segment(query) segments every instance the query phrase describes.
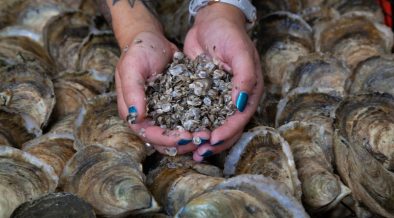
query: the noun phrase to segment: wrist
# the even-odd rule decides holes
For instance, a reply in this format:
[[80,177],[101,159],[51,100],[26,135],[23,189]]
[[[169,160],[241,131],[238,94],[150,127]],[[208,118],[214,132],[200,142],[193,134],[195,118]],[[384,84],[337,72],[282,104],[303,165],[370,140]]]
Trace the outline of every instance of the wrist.
[[231,22],[232,23],[242,27],[243,29],[246,25],[246,20],[244,15],[242,11],[236,7],[232,5],[225,3],[216,2],[216,3],[211,4],[204,7],[199,10],[195,18],[195,24],[198,24],[204,22],[212,22],[213,20],[220,19],[225,19]]
[[142,32],[151,32],[157,34],[163,34],[163,30],[161,25],[154,15],[150,13],[149,9],[146,8],[142,2],[138,1],[131,7],[128,3],[128,1],[119,1],[117,5],[111,8],[112,20],[112,24],[114,33],[120,47],[123,48],[127,45],[134,40],[137,35]]

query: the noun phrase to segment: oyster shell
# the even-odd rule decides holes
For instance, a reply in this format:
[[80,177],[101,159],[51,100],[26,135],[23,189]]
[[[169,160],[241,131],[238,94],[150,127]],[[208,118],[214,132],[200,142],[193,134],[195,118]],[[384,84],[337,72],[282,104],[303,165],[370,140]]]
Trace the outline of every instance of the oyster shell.
[[214,189],[207,192],[190,201],[186,206],[179,210],[175,217],[263,217],[309,217],[302,206],[292,195],[285,185],[279,184],[271,179],[260,175],[242,175],[231,178],[226,181],[219,184]]
[[382,9],[380,6],[378,1],[372,0],[356,0],[348,1],[344,0],[340,0],[335,3],[331,5],[339,11],[341,15],[346,15],[344,16],[353,15],[359,15],[367,17],[375,22],[384,23],[384,17]]
[[142,165],[132,160],[129,155],[117,151],[111,148],[97,145],[91,145],[78,150],[76,154],[69,160],[63,171],[62,179],[61,180],[65,191],[76,194],[92,205],[98,215],[103,216],[126,216],[132,214],[152,211],[156,211],[159,209],[155,201],[144,185],[145,176],[142,172]]
[[75,137],[75,141],[74,145],[76,150],[80,150],[84,147],[95,144],[99,144],[107,147],[111,147],[127,154],[135,161],[139,163],[144,159],[147,153],[144,143],[137,135],[131,132],[126,122],[119,117],[116,102],[116,97],[115,93],[107,93],[109,94],[104,94],[90,100],[87,104],[83,106],[79,114],[76,124]]
[[36,198],[45,194],[46,193],[54,191],[58,182],[58,178],[51,167],[37,158],[25,152],[11,147],[0,145],[0,191],[2,197],[0,199],[0,217],[9,217],[16,207],[17,207],[24,202]]
[[153,195],[163,207],[166,213],[172,216],[189,201],[194,198],[215,186],[225,179],[220,177],[221,175],[221,170],[215,166],[194,162],[190,156],[179,156],[175,157],[164,157],[160,162],[159,166],[149,172],[147,182],[149,188],[152,192]]
[[336,128],[334,144],[335,159],[339,173],[341,177],[351,189],[354,199],[366,206],[374,213],[378,214],[385,217],[393,217],[394,211],[394,176],[393,171],[394,143],[394,97],[388,94],[367,94],[363,95],[352,96],[342,102],[336,111],[336,117],[334,125]]
[[23,8],[18,14],[12,26],[9,26],[1,31],[1,35],[18,36],[25,36],[37,42],[42,46],[43,44],[43,30],[46,23],[53,17],[68,9],[64,2],[59,0],[30,0]]
[[274,128],[260,126],[252,129],[242,135],[241,137],[232,148],[226,159],[224,166],[224,174],[228,176],[244,174],[260,174],[273,179],[278,182],[286,185],[289,189],[291,193],[296,199],[301,200],[301,194],[302,194],[300,181],[298,179],[294,161],[289,145]]
[[97,33],[92,33],[86,38],[85,38],[78,51],[79,55],[77,66],[77,70],[82,71],[89,71],[90,77],[90,82],[97,92],[103,93],[109,90],[112,85],[114,81],[114,74],[116,65],[119,59],[120,53],[118,46],[113,34],[109,32],[101,32]]
[[67,70],[75,70],[78,62],[79,56],[79,49],[84,39],[89,35],[92,25],[92,20],[91,16],[86,15],[81,12],[66,12],[52,18],[46,25],[44,29],[44,43],[45,47],[50,55],[54,60],[57,66],[60,71]]
[[94,218],[96,217],[93,208],[89,204],[78,197],[70,193],[50,193],[32,201],[26,202],[21,205],[12,213],[11,218],[23,218],[27,217],[34,218],[39,218],[62,217],[75,217]]
[[372,93],[373,92],[385,92],[394,95],[394,56],[376,56],[368,59],[360,63],[353,73],[353,81],[349,89],[349,94],[354,94],[366,92]]
[[297,121],[294,121],[282,126],[278,129],[283,137],[289,144],[294,157],[295,163],[302,186],[302,199],[308,209],[312,212],[318,212],[330,210],[339,204],[341,200],[349,194],[350,194],[350,189],[343,185],[339,177],[335,175],[330,161],[326,157],[322,148],[328,147],[327,143],[331,143],[326,140],[323,128],[316,125]]
[[28,1],[22,0],[4,0],[0,6],[0,29],[1,29],[15,22],[15,18],[20,11],[27,5]]
[[[335,90],[330,89],[296,88],[278,103],[278,111],[276,115],[276,128],[291,121],[302,121],[318,125],[323,127],[327,142],[331,142],[334,130],[332,126],[333,120],[333,114],[339,103],[342,99]],[[332,143],[326,143],[327,147],[322,148],[326,157],[329,162],[333,161]]]
[[92,98],[97,95],[88,88],[77,82],[71,81],[64,79],[59,78],[54,80],[54,89],[56,96],[56,103],[54,108],[52,117],[59,119],[67,115],[75,113],[79,111],[81,106],[87,103],[88,99]]
[[259,29],[257,32],[257,48],[259,52],[262,65],[262,72],[264,72],[267,82],[273,85],[271,92],[276,93],[276,87],[281,87],[284,72],[287,65],[297,60],[299,57],[307,55],[313,48],[312,35],[312,29],[300,16],[286,12],[277,12],[266,16],[259,21]]
[[67,161],[74,155],[75,151],[73,147],[74,138],[72,133],[74,121],[75,121],[76,117],[75,115],[71,115],[58,123],[47,133],[39,137],[25,143],[22,145],[23,150],[31,154],[40,159],[49,165],[52,166],[56,174],[56,175],[60,176]]
[[279,11],[290,11],[288,12],[296,13],[301,10],[302,6],[302,1],[300,0],[253,0],[252,2],[256,9],[258,17],[262,17],[268,14]]
[[313,53],[305,57],[301,58],[296,62],[289,65],[286,71],[282,88],[282,95],[285,96],[289,92],[296,88],[302,87],[317,88],[330,88],[335,90],[343,95],[345,94],[345,85],[346,81],[352,72],[347,68],[343,62],[336,59],[327,55],[319,53]]
[[3,145],[8,145],[16,147],[21,147],[22,144],[27,141],[35,137],[34,133],[29,133],[28,128],[29,130],[29,125],[27,124],[29,123],[24,120],[22,115],[14,113],[10,113],[5,111],[0,111],[0,141],[2,141]]
[[9,99],[0,106],[0,110],[20,114],[24,120],[25,126],[29,133],[32,133],[37,136],[42,135],[42,129],[47,123],[55,103],[54,93],[52,81],[48,77],[44,69],[36,62],[29,62],[24,64],[20,63],[6,66],[0,68],[0,94],[0,98],[5,99]]
[[[300,14],[305,21],[312,27],[314,28],[314,27],[322,24],[323,23],[328,22],[332,20],[338,19],[340,16],[339,12],[333,8],[322,5],[314,5],[316,6],[307,7],[300,12]],[[312,0],[311,2],[317,2],[313,0]]]
[[389,28],[373,22],[364,16],[344,16],[339,19],[325,23],[317,27],[314,36],[315,38],[316,50],[323,52],[331,52],[336,57],[345,61],[350,68],[353,69],[362,61],[370,57],[381,54],[390,53],[393,42],[393,34]]
[[20,63],[33,62],[37,61],[45,70],[47,74],[51,76],[55,74],[56,70],[54,63],[44,48],[35,42],[25,37],[19,37],[11,36],[7,37],[0,37],[0,56],[1,62],[5,62],[2,64],[0,66],[3,65],[15,64]]

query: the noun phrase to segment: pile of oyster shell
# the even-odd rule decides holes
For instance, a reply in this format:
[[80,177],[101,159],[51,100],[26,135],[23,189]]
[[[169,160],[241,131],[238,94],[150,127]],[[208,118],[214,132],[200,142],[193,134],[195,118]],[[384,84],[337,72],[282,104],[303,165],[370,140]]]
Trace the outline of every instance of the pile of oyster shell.
[[236,109],[231,97],[232,85],[231,81],[232,75],[219,68],[206,55],[201,55],[193,60],[188,59],[182,52],[175,52],[172,63],[168,67],[163,74],[158,74],[156,79],[148,83],[146,92],[147,100],[148,114],[155,122],[155,124],[165,129],[174,129],[191,131],[192,132],[204,129],[212,130],[223,124],[227,117],[235,113]]
[[[258,9],[259,19],[250,35],[256,42],[260,55],[266,90],[257,110],[244,133],[230,150],[200,163],[195,163],[189,155],[170,157],[150,152],[139,136],[131,132],[126,122],[118,117],[114,80],[114,69],[120,53],[110,28],[96,12],[95,2],[87,0],[60,1],[56,0],[5,0],[0,7],[0,218],[17,217],[173,217],[394,217],[394,75],[393,34],[389,28],[383,25],[383,15],[375,0],[329,0],[321,1],[299,0],[270,0],[253,2]],[[166,34],[180,46],[187,31],[187,0],[156,1],[159,18],[164,21]],[[159,83],[148,84],[148,93],[154,94],[159,89],[177,94],[172,84],[180,64],[186,64],[177,52],[174,61]],[[231,90],[230,76],[218,70],[203,58],[199,60],[212,71],[212,79],[220,74],[227,93]],[[205,95],[200,96],[200,75],[189,76],[191,93],[204,102]],[[169,109],[164,103],[150,104],[152,117],[159,117],[157,110]],[[233,104],[223,98],[221,115],[230,114],[225,107]],[[171,120],[157,124],[177,128]],[[210,119],[213,129],[222,122],[218,119]],[[212,87],[221,87],[222,83],[211,83]],[[188,84],[177,88],[190,89]]]

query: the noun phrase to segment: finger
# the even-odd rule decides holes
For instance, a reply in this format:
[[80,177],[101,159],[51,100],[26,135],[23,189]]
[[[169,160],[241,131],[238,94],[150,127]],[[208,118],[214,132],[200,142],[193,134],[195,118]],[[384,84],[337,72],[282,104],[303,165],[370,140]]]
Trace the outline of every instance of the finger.
[[239,139],[242,134],[242,132],[239,132],[239,133],[235,135],[231,138],[229,139],[225,142],[214,145],[208,144],[203,145],[198,148],[193,154],[193,159],[196,161],[202,161],[203,159],[213,155],[221,152],[228,149],[233,146],[238,139]]
[[144,136],[148,139],[150,143],[157,145],[169,147],[176,146],[176,145],[180,146],[193,145],[192,140],[193,138],[190,132],[185,131],[173,130],[172,131],[161,128],[157,126],[147,126],[144,130]]
[[206,130],[203,131],[195,132],[191,135],[193,135],[193,144],[196,146],[194,147],[198,147],[204,144],[209,143],[211,134],[210,131]]
[[122,90],[121,83],[118,72],[116,70],[115,77],[115,84],[117,96],[117,104],[119,115],[123,120],[125,120],[128,114],[128,108],[125,102],[124,101]]
[[251,94],[258,84],[259,80],[259,68],[255,62],[255,59],[253,53],[246,51],[241,51],[238,55],[234,55],[230,63],[233,72],[233,76],[232,83],[233,84],[232,91],[232,99],[236,106],[238,111],[243,112],[247,105],[249,98]]
[[117,67],[118,81],[120,81],[123,97],[125,103],[128,109],[128,114],[135,114],[134,119],[129,120],[132,124],[140,122],[144,119],[146,111],[145,94],[144,86],[146,79],[143,75],[147,75],[148,68],[146,64],[142,64],[133,54],[130,54],[122,61],[119,67]]
[[253,115],[256,110],[258,106],[259,101],[261,97],[262,88],[262,84],[259,84],[256,88],[256,92],[253,92],[249,99],[244,111],[242,112],[236,111],[235,114],[227,118],[224,124],[212,131],[211,135],[210,144],[216,144],[221,141],[226,141],[231,138],[238,133],[242,131]]
[[[190,145],[182,146],[177,146],[173,148],[176,148],[177,150],[176,154],[179,155],[189,153],[194,151],[198,148],[192,144],[188,144]],[[168,149],[172,147],[170,147],[154,145],[154,148],[159,152],[163,154],[169,155],[169,151]]]

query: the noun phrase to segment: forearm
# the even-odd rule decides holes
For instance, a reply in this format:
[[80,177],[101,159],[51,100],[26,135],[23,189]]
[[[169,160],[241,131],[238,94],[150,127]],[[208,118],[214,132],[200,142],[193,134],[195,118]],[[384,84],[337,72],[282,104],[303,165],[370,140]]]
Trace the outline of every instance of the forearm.
[[161,25],[149,8],[142,1],[138,0],[96,0],[100,7],[101,12],[112,26],[115,36],[118,42],[120,47],[123,48],[134,39],[135,35],[141,32],[153,32],[162,33],[162,29]]

